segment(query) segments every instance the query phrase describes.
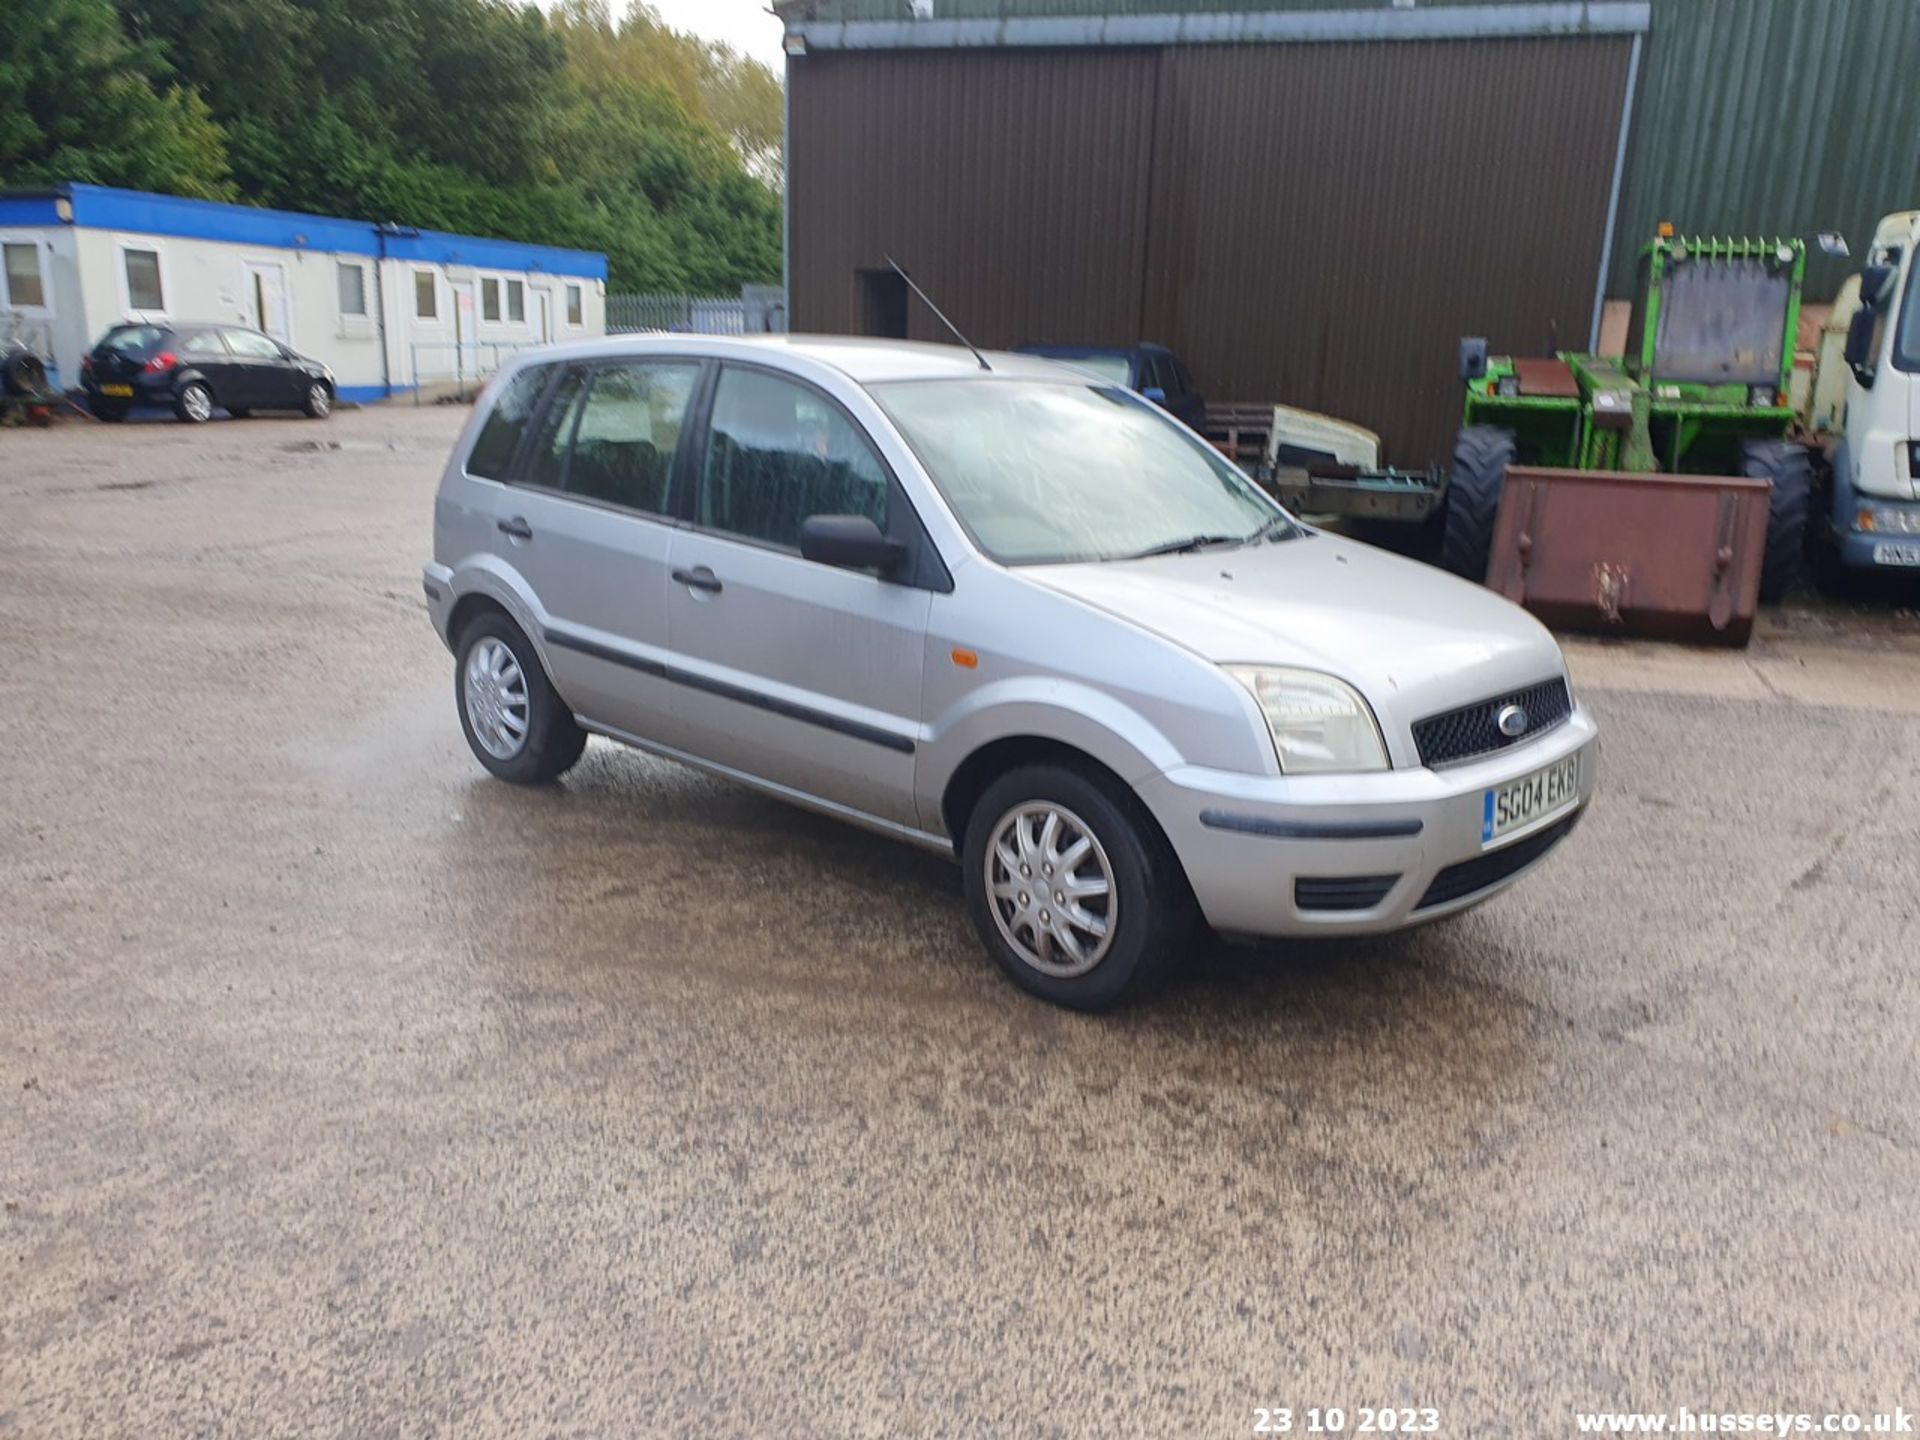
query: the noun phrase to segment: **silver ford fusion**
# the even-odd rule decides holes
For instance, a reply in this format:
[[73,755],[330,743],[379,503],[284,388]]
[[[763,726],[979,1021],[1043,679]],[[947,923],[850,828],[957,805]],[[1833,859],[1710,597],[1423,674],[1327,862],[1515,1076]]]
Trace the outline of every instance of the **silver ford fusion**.
[[1488,898],[1536,863],[1574,827],[1595,785],[1596,727],[1573,697],[1560,649],[1538,622],[1487,590],[1297,522],[1198,437],[1126,389],[1048,361],[938,346],[838,339],[631,336],[534,351],[495,377],[458,444],[440,484],[425,589],[434,626],[452,651],[459,719],[479,763],[509,782],[549,783],[578,761],[590,732],[634,745],[959,858],[971,915],[989,952],[1014,983],[1060,1004],[1096,1010],[1138,998],[1179,962],[1197,925],[1267,937],[1378,933],[1452,914]]

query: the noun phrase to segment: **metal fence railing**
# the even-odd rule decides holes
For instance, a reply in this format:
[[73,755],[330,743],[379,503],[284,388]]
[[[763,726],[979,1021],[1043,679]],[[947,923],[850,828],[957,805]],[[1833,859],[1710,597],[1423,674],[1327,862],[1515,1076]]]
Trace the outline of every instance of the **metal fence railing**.
[[748,332],[747,305],[742,299],[668,294],[611,294],[606,297],[606,327],[608,333],[660,332],[735,335]]
[[403,382],[410,387],[414,405],[445,399],[470,400],[505,362],[522,351],[539,347],[533,342],[508,343],[494,342],[416,343],[409,344],[409,371]]

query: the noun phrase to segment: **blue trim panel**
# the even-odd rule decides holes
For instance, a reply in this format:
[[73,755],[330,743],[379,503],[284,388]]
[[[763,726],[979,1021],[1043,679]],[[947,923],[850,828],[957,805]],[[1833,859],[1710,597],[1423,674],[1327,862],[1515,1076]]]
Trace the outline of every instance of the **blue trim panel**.
[[696,689],[904,754],[912,754],[916,747],[911,737],[673,667],[654,660],[641,658],[599,643],[549,628],[543,630],[543,639],[552,644],[667,680],[674,684]]
[[1202,811],[1199,818],[1204,827],[1271,838],[1295,840],[1367,840],[1415,836],[1422,832],[1425,823],[1419,818],[1373,821],[1289,822],[1208,809]]
[[[81,184],[68,186],[76,226],[285,249],[377,256],[382,252],[376,226],[370,222]],[[388,232],[384,253],[397,260],[560,275],[586,279],[605,280],[607,259],[599,253],[431,231]],[[47,219],[31,223],[54,223],[51,199],[0,201],[0,207],[28,204],[44,205]]]
[[0,195],[0,226],[13,227],[41,227],[61,224],[56,211],[56,198],[50,194]]
[[344,404],[365,405],[409,393],[416,387],[408,385],[396,384],[390,388],[377,384],[361,385],[341,385],[336,387],[336,399]]

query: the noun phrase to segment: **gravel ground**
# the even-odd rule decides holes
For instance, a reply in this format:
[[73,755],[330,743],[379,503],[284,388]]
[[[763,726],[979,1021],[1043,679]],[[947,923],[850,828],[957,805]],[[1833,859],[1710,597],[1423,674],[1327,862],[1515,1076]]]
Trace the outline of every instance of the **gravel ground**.
[[951,865],[603,742],[551,793],[498,785],[466,753],[418,588],[436,472],[463,412],[404,408],[293,420],[0,432],[0,716],[0,1436],[1250,1435],[1258,1406],[1435,1406],[1447,1435],[1570,1435],[1573,1409],[1920,1409],[1920,985],[1920,621],[1884,596],[1789,606],[1743,654],[1572,641],[1575,681],[1605,728],[1601,791],[1588,821],[1537,876],[1460,920],[1380,942],[1200,951],[1175,991],[1145,1010],[1094,1019],[1043,1008],[999,980],[969,932]]

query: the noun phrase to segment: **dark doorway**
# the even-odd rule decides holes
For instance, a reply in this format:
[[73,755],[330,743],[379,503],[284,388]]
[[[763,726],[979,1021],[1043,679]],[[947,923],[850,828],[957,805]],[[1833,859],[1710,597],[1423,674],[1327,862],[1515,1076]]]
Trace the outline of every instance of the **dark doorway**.
[[904,277],[892,270],[863,269],[856,272],[858,287],[858,325],[860,334],[873,337],[907,339],[908,289]]

